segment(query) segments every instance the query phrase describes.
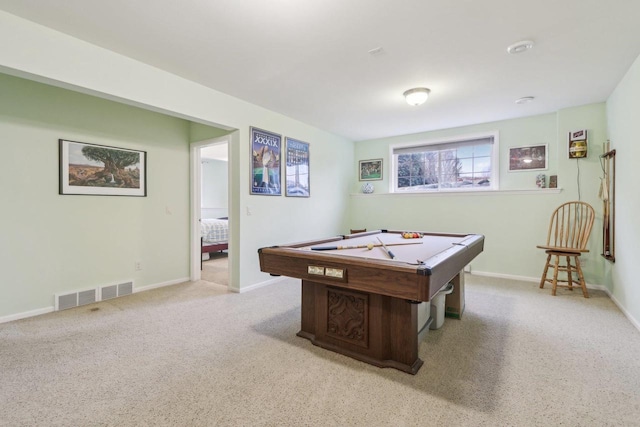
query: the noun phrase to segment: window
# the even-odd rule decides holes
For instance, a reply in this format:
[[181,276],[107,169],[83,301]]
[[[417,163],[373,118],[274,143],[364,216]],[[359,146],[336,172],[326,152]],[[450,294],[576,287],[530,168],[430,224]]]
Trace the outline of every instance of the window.
[[394,172],[393,192],[450,191],[462,190],[471,191],[497,189],[499,168],[497,159],[498,149],[497,133],[460,137],[452,140],[410,145],[394,146],[392,149]]

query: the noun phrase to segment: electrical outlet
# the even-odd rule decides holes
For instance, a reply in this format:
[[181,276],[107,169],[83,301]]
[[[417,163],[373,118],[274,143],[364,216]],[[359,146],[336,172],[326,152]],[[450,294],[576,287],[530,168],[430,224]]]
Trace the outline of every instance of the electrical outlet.
[[135,271],[141,271],[142,269],[142,265],[140,261],[136,261],[134,265]]
[[247,206],[246,209],[246,214],[247,216],[251,216],[252,215],[252,211],[251,208]]

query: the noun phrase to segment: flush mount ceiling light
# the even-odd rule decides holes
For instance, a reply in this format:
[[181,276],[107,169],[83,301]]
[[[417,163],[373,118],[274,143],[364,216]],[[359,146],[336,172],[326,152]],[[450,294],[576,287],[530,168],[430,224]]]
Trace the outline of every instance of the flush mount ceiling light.
[[515,103],[518,104],[526,104],[534,101],[535,98],[532,96],[526,96],[528,97],[523,97],[516,100]]
[[507,47],[507,52],[510,54],[514,54],[521,53],[528,50],[532,49],[534,45],[534,42],[530,40],[524,40],[515,43]]
[[403,94],[408,104],[413,106],[417,106],[423,104],[427,99],[430,93],[430,89],[426,88],[415,88],[405,91]]

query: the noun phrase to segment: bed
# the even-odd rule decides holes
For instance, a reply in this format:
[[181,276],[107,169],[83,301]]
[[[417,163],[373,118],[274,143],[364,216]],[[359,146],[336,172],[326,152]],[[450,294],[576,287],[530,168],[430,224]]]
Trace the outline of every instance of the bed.
[[201,219],[201,254],[226,250],[228,249],[228,218],[219,218],[215,219]]

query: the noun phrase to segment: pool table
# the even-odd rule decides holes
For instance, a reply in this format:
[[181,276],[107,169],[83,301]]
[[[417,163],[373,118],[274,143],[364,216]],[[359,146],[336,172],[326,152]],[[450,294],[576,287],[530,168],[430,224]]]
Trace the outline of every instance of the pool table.
[[464,310],[464,278],[462,269],[483,251],[484,236],[475,234],[457,234],[420,232],[419,238],[404,238],[401,231],[376,230],[367,232],[259,249],[260,268],[262,272],[302,279],[301,329],[297,335],[306,338],[316,345],[380,367],[391,367],[413,374],[417,373],[423,362],[418,356],[418,346],[425,332],[418,323],[419,304],[430,300],[450,282],[454,285],[453,293],[446,297],[447,313],[459,318]]

